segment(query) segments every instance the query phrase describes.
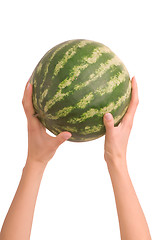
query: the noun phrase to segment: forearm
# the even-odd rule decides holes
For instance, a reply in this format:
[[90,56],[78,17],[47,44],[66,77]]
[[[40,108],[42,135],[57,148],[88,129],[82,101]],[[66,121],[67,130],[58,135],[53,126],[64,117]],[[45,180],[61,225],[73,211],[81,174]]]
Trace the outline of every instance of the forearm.
[[120,228],[121,238],[123,240],[151,240],[151,236],[150,235],[148,226],[143,212],[136,194],[131,181],[127,168],[122,166],[121,168],[116,166],[109,166],[108,168],[110,175],[114,192],[117,210]]
[[2,227],[1,233],[0,236],[0,240],[29,240],[30,236],[33,218],[35,206],[40,184],[43,174],[45,167],[37,163],[31,163],[33,164],[27,163],[26,164],[23,170],[21,179],[17,190]]

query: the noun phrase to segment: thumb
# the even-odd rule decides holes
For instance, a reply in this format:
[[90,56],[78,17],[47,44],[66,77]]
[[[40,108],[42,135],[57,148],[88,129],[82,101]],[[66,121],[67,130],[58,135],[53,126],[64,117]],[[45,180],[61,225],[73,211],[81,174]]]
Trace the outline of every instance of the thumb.
[[114,127],[114,121],[113,117],[111,113],[106,113],[104,116],[104,124],[106,128],[106,131],[107,133],[112,131]]
[[62,132],[58,134],[55,138],[56,146],[57,148],[64,142],[72,136],[73,135],[69,132]]

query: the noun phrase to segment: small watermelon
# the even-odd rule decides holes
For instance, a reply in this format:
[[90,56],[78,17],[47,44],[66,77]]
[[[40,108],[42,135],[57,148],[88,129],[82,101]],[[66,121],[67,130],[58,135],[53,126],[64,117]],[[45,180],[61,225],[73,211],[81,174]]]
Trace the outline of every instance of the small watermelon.
[[129,105],[131,97],[131,83],[129,74],[126,68],[120,59],[106,46],[98,42],[82,39],[76,39],[61,43],[49,50],[41,59],[34,70],[30,80],[33,86],[33,93],[32,100],[36,116],[47,129],[56,135],[63,131],[67,131],[71,132],[72,136],[68,141],[83,142],[93,140],[98,138],[104,135],[106,131],[103,121],[103,117],[106,112],[110,112],[114,118],[114,125],[117,126],[120,122],[125,114]]

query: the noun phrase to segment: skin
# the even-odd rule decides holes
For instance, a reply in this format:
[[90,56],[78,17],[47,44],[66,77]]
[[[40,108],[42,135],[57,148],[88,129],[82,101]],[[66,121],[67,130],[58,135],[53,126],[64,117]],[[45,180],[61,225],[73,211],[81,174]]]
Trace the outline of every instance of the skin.
[[[32,103],[32,85],[28,82],[26,85],[22,102],[27,119],[28,129],[28,153],[26,163],[23,170],[20,182],[13,200],[7,214],[2,227],[0,235],[0,240],[29,240],[30,237],[35,206],[38,193],[43,174],[47,164],[54,155],[59,146],[67,140],[72,134],[68,132],[61,132],[57,137],[52,137],[46,133],[46,129],[42,125],[37,118],[33,117],[34,111]],[[138,95],[137,84],[134,77],[132,79],[132,95],[130,104],[127,112],[121,122],[117,127],[114,127],[114,121],[113,116],[109,113],[105,114],[103,119],[106,129],[104,148],[104,158],[108,167],[114,193],[116,204],[119,222],[121,238],[123,240],[150,240],[151,238],[148,226],[143,212],[132,184],[128,171],[126,157],[127,146],[130,133],[132,128],[134,116],[139,102]],[[105,115],[110,116],[107,121]]]
[[133,125],[133,121],[136,110],[139,103],[137,83],[134,76],[131,81],[132,81],[132,95],[130,104],[128,109],[125,115],[120,124],[116,127],[114,127],[114,121],[113,117],[109,112],[110,117],[109,121],[104,118],[104,125],[105,123],[107,133],[105,137],[105,148],[104,157],[106,161],[112,184],[115,198],[119,222],[121,239],[124,240],[150,240],[151,238],[148,226],[142,209],[136,194],[128,172],[126,157],[127,146],[130,133]]

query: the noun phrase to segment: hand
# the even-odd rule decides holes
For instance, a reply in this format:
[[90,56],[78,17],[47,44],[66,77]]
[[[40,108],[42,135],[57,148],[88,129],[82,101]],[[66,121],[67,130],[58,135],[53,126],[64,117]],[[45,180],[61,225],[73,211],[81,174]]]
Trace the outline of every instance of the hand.
[[[132,80],[132,94],[130,104],[126,113],[119,125],[116,127],[114,127],[114,121],[113,116],[109,113],[105,114],[104,118],[104,122],[106,129],[105,142],[105,146],[104,157],[108,166],[108,167],[112,165],[119,166],[126,166],[126,154],[128,141],[131,130],[133,124],[133,120],[138,104],[139,104],[138,93],[137,85],[135,77],[133,77]],[[108,119],[106,120],[105,116],[108,116]]]
[[69,138],[71,137],[71,133],[67,132],[62,132],[58,135],[55,137],[53,137],[46,133],[46,129],[37,118],[33,116],[34,112],[34,110],[32,102],[32,84],[28,81],[25,88],[24,95],[22,101],[23,107],[27,118],[28,128],[28,154],[27,161],[36,161],[41,162],[47,164],[47,163],[54,155],[58,147],[65,141]]

